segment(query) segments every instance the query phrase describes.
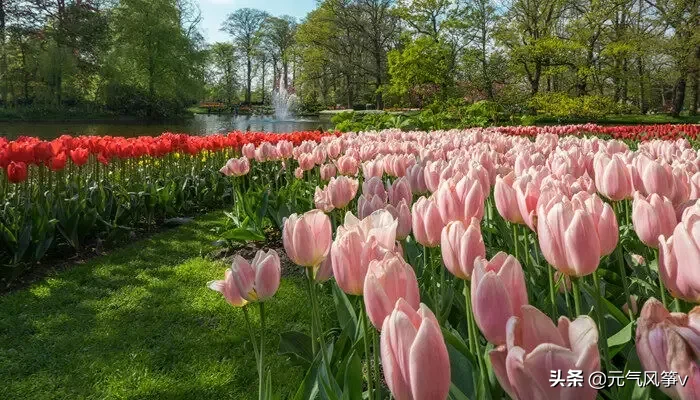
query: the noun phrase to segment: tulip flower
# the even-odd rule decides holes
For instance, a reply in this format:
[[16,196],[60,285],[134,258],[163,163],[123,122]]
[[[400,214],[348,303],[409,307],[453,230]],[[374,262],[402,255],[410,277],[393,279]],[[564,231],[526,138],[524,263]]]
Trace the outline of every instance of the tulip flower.
[[89,150],[86,148],[81,147],[70,151],[70,157],[74,164],[78,166],[81,166],[87,163],[89,155]]
[[250,263],[239,255],[235,256],[231,269],[233,273],[233,278],[239,292],[243,298],[250,302],[263,301],[273,296],[279,287],[280,281],[281,270],[279,257],[275,250],[270,249],[267,253],[259,250],[253,259]]
[[384,208],[386,204],[379,196],[375,195],[367,195],[363,194],[358,198],[357,207],[357,214],[360,219],[364,218],[370,215],[376,211]]
[[440,327],[433,313],[424,304],[420,304],[417,312],[403,299],[399,299],[392,312],[384,321],[381,331],[381,356],[385,380],[395,400],[445,400],[448,394],[451,380],[450,369],[450,361]]
[[444,225],[441,215],[436,204],[431,200],[422,197],[413,205],[411,214],[412,218],[412,228],[413,234],[417,242],[426,247],[435,247],[439,245],[441,232]]
[[325,164],[320,167],[320,173],[321,179],[325,181],[329,181],[331,178],[336,176],[337,171],[335,165],[328,163],[329,164]]
[[297,167],[294,172],[294,176],[298,179],[302,179],[304,176],[304,171],[302,168],[298,167]]
[[397,207],[390,204],[386,205],[385,209],[391,213],[391,214],[398,222],[396,234],[397,239],[402,240],[406,238],[411,232],[412,226],[412,219],[410,210],[405,200],[401,200]]
[[660,246],[659,251],[659,273],[664,284],[673,296],[694,303],[700,303],[700,276],[696,273],[700,260],[700,204],[686,210],[681,221],[675,228],[672,235],[667,239],[663,235],[659,237]]
[[11,161],[7,166],[6,170],[8,181],[12,183],[18,183],[23,182],[27,179],[28,173],[27,165],[23,162],[19,162]]
[[497,176],[494,191],[494,198],[497,210],[504,219],[515,224],[523,224],[524,222],[518,204],[516,191],[512,187],[515,180],[516,179],[512,171],[504,177]]
[[474,217],[468,226],[461,221],[453,221],[447,224],[443,229],[441,233],[441,251],[444,265],[456,278],[470,280],[474,266],[474,261],[479,257],[485,257],[485,247],[478,220]]
[[[598,350],[598,333],[596,323],[589,316],[581,316],[572,321],[562,315],[559,319],[557,328],[549,317],[533,306],[525,305],[521,307],[521,316],[512,316],[506,324],[506,345],[499,346],[489,353],[494,372],[500,384],[511,398],[522,400],[534,400],[539,399],[556,400],[560,399],[595,400],[597,393],[588,383],[587,377],[600,370],[600,356]],[[582,372],[583,380],[581,387],[563,385],[551,385],[551,371],[561,371],[564,380],[572,370]]]
[[338,158],[336,162],[338,173],[342,175],[347,175],[356,176],[358,172],[359,164],[356,158],[346,155],[345,155]]
[[366,196],[378,196],[385,204],[388,200],[388,194],[383,183],[380,178],[372,177],[364,181],[362,187],[362,193]]
[[572,202],[576,203],[578,207],[586,209],[593,218],[599,240],[601,252],[601,256],[605,256],[610,254],[616,249],[619,238],[619,228],[615,214],[610,205],[604,202],[595,194],[592,195],[587,192],[579,192],[572,197]]
[[525,223],[531,230],[537,231],[536,220],[537,205],[540,194],[539,186],[530,175],[523,175],[515,180],[513,184],[516,193],[516,197],[521,217],[522,217]]
[[316,187],[314,195],[314,202],[316,209],[323,211],[325,213],[329,213],[335,209],[331,201],[330,194],[327,188],[323,189]]
[[700,398],[700,349],[697,345],[700,341],[700,307],[695,307],[688,314],[678,313],[669,313],[657,299],[651,297],[643,306],[640,317],[637,321],[636,342],[637,353],[644,370],[657,373],[659,377],[663,372],[670,371],[676,372],[681,380],[687,379],[686,383],[667,386],[663,385],[659,386],[662,391],[674,399],[688,400]]
[[496,345],[506,345],[506,325],[511,316],[522,317],[521,306],[528,304],[528,297],[524,274],[521,266],[517,259],[503,252],[498,252],[489,262],[482,256],[475,258],[471,284],[471,302],[476,323],[486,339]]
[[332,227],[329,217],[320,210],[312,210],[300,216],[296,213],[291,215],[284,222],[282,238],[285,251],[290,260],[299,266],[308,267],[317,267],[328,255],[330,250],[332,239]]
[[470,222],[472,218],[482,219],[484,214],[484,195],[479,181],[468,177],[464,177],[457,181],[450,179],[442,182],[435,193],[434,197],[443,221],[446,223],[450,221],[460,220],[461,221]]
[[614,201],[632,198],[633,187],[632,180],[626,164],[619,154],[613,154],[611,158],[605,153],[598,153],[594,159],[595,182],[599,192],[606,197]]
[[384,320],[393,310],[397,300],[403,298],[413,309],[417,309],[420,303],[420,298],[417,279],[412,267],[396,254],[387,253],[382,260],[372,260],[369,265],[367,274],[365,278],[363,294],[367,315],[376,329],[381,330]]
[[234,307],[244,307],[248,302],[242,295],[234,279],[234,275],[232,269],[226,269],[224,280],[210,281],[207,285],[209,288],[222,294],[227,301]]
[[597,269],[601,255],[601,244],[594,218],[586,209],[576,207],[571,201],[563,201],[555,204],[548,209],[540,207],[538,224],[538,235],[542,252],[546,260],[556,269],[569,276],[577,277],[589,275]]
[[662,197],[654,193],[646,197],[642,196],[639,192],[636,192],[634,199],[632,211],[632,219],[635,231],[642,242],[646,245],[653,248],[659,248],[659,235],[667,237],[672,234],[677,224],[676,214],[673,205],[669,199]]
[[326,189],[328,191],[331,204],[336,208],[341,209],[346,207],[354,198],[357,192],[360,183],[355,179],[349,178],[345,176],[332,177]]
[[387,191],[388,203],[393,205],[396,207],[403,200],[406,202],[407,206],[411,206],[413,200],[413,196],[409,181],[406,177],[402,177],[397,179],[392,183],[387,182]]

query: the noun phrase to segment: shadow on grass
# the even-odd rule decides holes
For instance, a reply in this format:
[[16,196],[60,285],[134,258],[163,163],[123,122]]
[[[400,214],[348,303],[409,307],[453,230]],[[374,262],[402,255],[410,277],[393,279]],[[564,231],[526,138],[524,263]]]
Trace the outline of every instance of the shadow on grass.
[[[0,298],[0,383],[0,399],[110,398],[167,399],[251,399],[257,397],[257,376],[253,354],[241,311],[228,305],[220,295],[206,288],[206,281],[222,278],[226,265],[199,257],[211,250],[211,243],[216,239],[211,229],[221,222],[221,214],[214,213],[179,228],[130,245],[108,256],[97,258],[24,289]],[[284,398],[294,391],[304,372],[276,354],[279,332],[291,329],[306,330],[308,318],[306,300],[304,283],[294,278],[284,280],[278,294],[267,305],[266,351],[274,382]],[[252,309],[254,324],[258,325],[257,310]]]

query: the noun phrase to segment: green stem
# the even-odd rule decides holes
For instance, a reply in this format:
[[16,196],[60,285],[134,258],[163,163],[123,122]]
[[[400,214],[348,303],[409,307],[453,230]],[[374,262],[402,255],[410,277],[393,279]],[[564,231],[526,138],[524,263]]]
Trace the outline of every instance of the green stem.
[[[660,289],[661,300],[664,307],[664,308],[668,309],[667,301],[666,296],[666,291],[659,269],[658,276],[658,281]],[[659,257],[658,253],[658,249],[654,249],[654,254],[658,264]]]
[[265,321],[264,302],[259,302],[260,310],[260,318],[261,322],[260,339],[260,343],[259,372],[259,400],[261,400],[265,397],[264,394],[264,371],[265,367],[264,362],[264,347],[265,325]]
[[254,356],[255,354],[256,363],[259,368],[260,362],[260,357],[256,340],[252,327],[249,316],[247,308],[247,306],[243,306],[245,307],[242,307],[247,328],[248,329],[252,344],[253,344]]
[[677,312],[681,312],[680,301],[677,297],[673,302],[674,304],[674,311]]
[[516,224],[512,224],[513,237],[513,241],[515,258],[519,260],[518,247],[518,225]]
[[306,268],[306,273],[308,286],[308,290],[309,300],[312,304],[311,317],[311,326],[312,348],[312,353],[315,359],[318,351],[317,348],[317,341],[316,322],[315,313],[313,307],[313,286],[314,282],[313,277],[313,272],[311,268]]
[[622,246],[618,245],[617,250],[616,248],[619,269],[622,280],[622,284],[625,295],[628,308],[628,313],[630,321],[634,321],[634,316],[631,302],[631,298],[628,285],[628,280],[624,263],[624,260],[622,252]]
[[560,288],[563,285],[567,310],[568,317],[572,317],[572,312],[571,308],[569,290],[566,286],[566,278],[564,274],[560,274],[560,275],[558,284]]
[[368,399],[372,399],[374,394],[373,385],[372,381],[373,381],[371,372],[372,368],[371,364],[370,343],[369,345],[370,333],[371,335],[369,324],[370,324],[368,316],[365,310],[365,307],[363,303],[363,308],[362,312],[363,316],[364,334],[363,340],[365,349],[365,356],[367,364],[367,376],[366,376],[368,391]]
[[574,294],[574,302],[575,312],[577,317],[582,314],[581,311],[581,301],[580,290],[579,279],[581,278],[575,277],[571,277],[573,296]]
[[476,348],[474,339],[476,335],[475,334],[475,326],[471,324],[473,319],[472,316],[471,298],[470,291],[470,282],[465,280],[463,293],[465,297],[465,303],[467,323],[468,331],[468,335],[469,349],[472,354],[476,354]]
[[557,317],[556,296],[554,287],[553,266],[547,266],[549,285],[550,298],[552,317],[554,319],[558,318]]
[[[605,322],[605,318],[603,312],[603,307],[602,300],[605,294],[601,293],[600,286],[600,282],[597,269],[593,274],[593,279],[595,288],[596,300],[596,311],[600,333],[603,338],[608,338],[607,331],[607,327]],[[610,362],[609,361],[609,351],[607,343],[607,339],[603,339],[605,340],[600,341],[604,358],[606,363]]]
[[380,350],[379,335],[377,331],[373,329],[373,352],[374,358],[375,380],[376,378],[375,384],[376,396],[377,400],[381,400],[381,371],[379,354]]

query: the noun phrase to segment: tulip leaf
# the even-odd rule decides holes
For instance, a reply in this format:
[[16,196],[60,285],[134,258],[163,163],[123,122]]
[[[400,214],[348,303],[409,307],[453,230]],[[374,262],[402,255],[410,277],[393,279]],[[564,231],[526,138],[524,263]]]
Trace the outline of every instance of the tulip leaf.
[[280,342],[278,354],[282,355],[286,355],[293,359],[293,362],[298,365],[309,366],[313,360],[312,339],[307,335],[301,332],[295,331],[288,331],[280,334]]
[[223,233],[221,237],[224,239],[230,240],[238,242],[261,241],[265,241],[265,236],[264,236],[257,232],[249,229],[239,228],[235,228],[230,230]]
[[[632,334],[634,322],[631,322],[616,333],[607,339],[608,346],[611,350],[611,357],[621,349],[621,348],[632,340]],[[613,348],[619,346],[616,352]]]
[[292,400],[304,400],[313,399],[317,398],[319,392],[318,383],[318,372],[320,360],[320,354],[314,361],[314,362],[307,371]]
[[363,381],[362,364],[360,359],[356,352],[353,352],[351,356],[348,360],[345,372],[343,399],[348,400],[362,400],[363,389]]
[[357,330],[358,319],[354,309],[346,294],[339,289],[337,285],[333,285],[333,295],[339,324],[343,332],[345,332],[349,335],[354,335]]
[[[476,397],[475,393],[476,389],[475,385],[478,374],[474,367],[475,363],[472,355],[456,348],[448,340],[447,348],[450,361],[451,377],[452,385],[456,387],[470,399],[475,399]],[[447,336],[445,336],[446,342],[447,340]]]
[[450,389],[449,393],[451,397],[452,400],[471,400],[453,383],[450,384]]

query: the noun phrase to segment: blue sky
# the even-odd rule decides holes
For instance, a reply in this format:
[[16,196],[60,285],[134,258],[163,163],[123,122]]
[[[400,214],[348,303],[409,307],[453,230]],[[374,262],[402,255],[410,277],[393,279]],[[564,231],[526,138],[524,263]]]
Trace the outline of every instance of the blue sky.
[[239,8],[249,7],[263,10],[273,15],[289,15],[299,19],[305,17],[307,13],[316,7],[316,0],[200,0],[199,4],[202,14],[201,30],[207,42],[224,41],[231,40],[226,33],[219,31],[222,23],[228,14]]

